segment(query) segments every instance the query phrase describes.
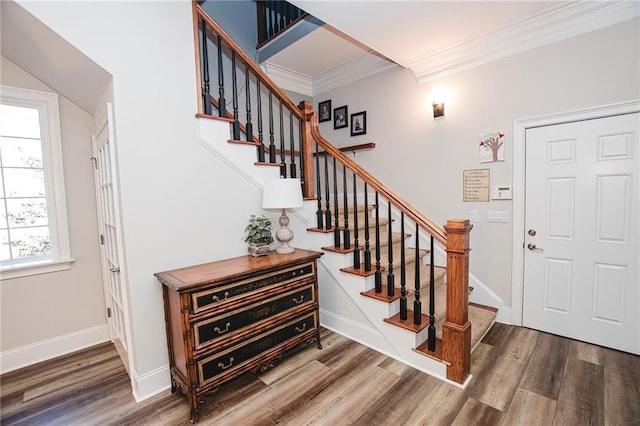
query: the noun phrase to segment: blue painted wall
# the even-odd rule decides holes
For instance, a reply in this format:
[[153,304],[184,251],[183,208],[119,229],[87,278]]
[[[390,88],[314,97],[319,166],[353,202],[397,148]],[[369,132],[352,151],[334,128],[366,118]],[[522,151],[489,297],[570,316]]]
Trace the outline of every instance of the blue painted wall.
[[224,29],[243,49],[252,58],[256,59],[257,33],[257,10],[256,3],[252,0],[232,0],[226,1],[212,0],[208,0],[201,4],[208,14],[215,19]]

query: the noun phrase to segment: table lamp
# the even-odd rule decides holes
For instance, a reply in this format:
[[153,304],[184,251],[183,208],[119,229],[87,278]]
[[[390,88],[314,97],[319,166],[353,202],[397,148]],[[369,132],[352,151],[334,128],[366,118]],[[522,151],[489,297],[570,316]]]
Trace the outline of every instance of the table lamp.
[[277,179],[269,179],[265,180],[263,190],[263,209],[281,209],[281,215],[279,219],[280,228],[276,233],[276,239],[280,242],[280,246],[275,252],[282,254],[293,253],[296,249],[288,244],[294,237],[293,231],[288,228],[289,220],[286,214],[286,208],[299,208],[303,206],[303,200],[300,179],[288,178],[281,178]]

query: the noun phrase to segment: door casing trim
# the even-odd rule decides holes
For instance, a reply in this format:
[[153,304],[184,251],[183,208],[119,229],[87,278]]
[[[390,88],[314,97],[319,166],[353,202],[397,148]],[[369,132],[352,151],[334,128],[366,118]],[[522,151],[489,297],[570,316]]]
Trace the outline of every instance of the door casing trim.
[[640,112],[640,99],[618,103],[530,118],[515,120],[513,127],[514,142],[513,155],[513,193],[512,207],[513,211],[512,244],[512,280],[511,313],[510,324],[522,326],[523,322],[524,257],[525,211],[525,188],[526,184],[525,177],[525,142],[527,129],[606,117]]

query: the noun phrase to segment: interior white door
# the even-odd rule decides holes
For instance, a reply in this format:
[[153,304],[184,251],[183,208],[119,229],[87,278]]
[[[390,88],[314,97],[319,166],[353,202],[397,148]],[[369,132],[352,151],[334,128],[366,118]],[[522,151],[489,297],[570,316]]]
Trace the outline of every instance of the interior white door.
[[96,122],[93,134],[93,150],[95,170],[96,194],[100,234],[101,254],[105,301],[107,309],[107,321],[111,340],[115,345],[126,369],[129,371],[128,353],[129,349],[127,335],[128,321],[126,304],[127,300],[123,276],[120,270],[122,262],[122,247],[117,191],[117,176],[114,162],[112,105],[107,103],[107,112]]
[[527,129],[525,144],[526,168],[523,326],[637,354],[640,350],[639,207],[640,198],[638,144],[640,114],[636,113]]

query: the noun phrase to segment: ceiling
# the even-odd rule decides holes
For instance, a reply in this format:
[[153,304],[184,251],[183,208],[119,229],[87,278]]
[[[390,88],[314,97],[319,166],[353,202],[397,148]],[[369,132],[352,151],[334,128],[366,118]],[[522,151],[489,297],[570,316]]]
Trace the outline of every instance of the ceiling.
[[289,0],[295,5],[323,21],[326,25],[304,37],[272,57],[266,62],[282,74],[289,70],[299,80],[301,76],[309,80],[313,92],[317,92],[317,82],[326,89],[322,82],[334,73],[349,74],[346,70],[366,58],[371,65],[371,56],[385,58],[386,67],[394,63],[411,70],[419,82],[427,81],[483,63],[640,16],[640,2],[606,1],[404,1],[395,0],[375,1],[323,1]]
[[89,114],[94,114],[97,103],[111,79],[110,74],[36,18],[15,1],[0,0],[0,50],[5,57],[75,103]]

